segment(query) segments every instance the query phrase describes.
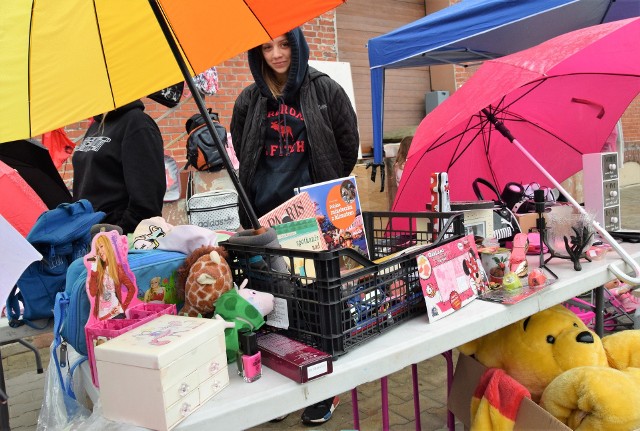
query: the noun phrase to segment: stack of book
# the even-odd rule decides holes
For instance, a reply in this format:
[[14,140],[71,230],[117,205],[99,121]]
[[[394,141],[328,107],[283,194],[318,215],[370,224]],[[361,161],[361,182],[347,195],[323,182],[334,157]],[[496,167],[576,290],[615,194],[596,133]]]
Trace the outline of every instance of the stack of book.
[[[315,251],[351,248],[368,258],[368,250],[356,180],[354,176],[351,176],[297,188],[293,197],[259,219],[262,226],[274,228],[278,235],[278,240],[283,248],[310,250]],[[312,265],[294,261],[296,274],[314,277]],[[348,270],[357,265],[355,261],[345,256],[340,269]]]

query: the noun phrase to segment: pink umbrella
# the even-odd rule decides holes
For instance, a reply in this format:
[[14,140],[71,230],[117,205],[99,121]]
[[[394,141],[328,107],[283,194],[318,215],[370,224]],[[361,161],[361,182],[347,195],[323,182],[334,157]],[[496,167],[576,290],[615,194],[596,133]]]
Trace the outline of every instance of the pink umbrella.
[[[424,119],[416,132],[393,207],[394,211],[422,211],[430,200],[428,187],[430,173],[435,172],[448,172],[451,199],[455,201],[475,199],[472,189],[472,181],[478,177],[490,179],[500,191],[507,182],[538,183],[558,188],[575,206],[580,207],[558,183],[582,169],[582,154],[599,152],[616,123],[630,103],[640,92],[640,17],[586,28],[562,35],[529,49],[485,63],[470,80]],[[625,252],[611,239],[619,254]],[[611,270],[621,278],[616,267]],[[640,268],[634,265],[640,275]]]
[[42,213],[48,209],[42,200],[36,193],[19,174],[15,169],[0,161],[0,187],[3,197],[0,201],[0,214],[25,238],[37,219]]

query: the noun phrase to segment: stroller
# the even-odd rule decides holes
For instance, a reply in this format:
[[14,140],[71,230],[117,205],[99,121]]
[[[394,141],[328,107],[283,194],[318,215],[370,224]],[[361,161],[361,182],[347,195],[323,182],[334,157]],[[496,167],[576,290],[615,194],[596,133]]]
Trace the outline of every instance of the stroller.
[[[615,280],[605,284],[604,295],[604,308],[603,327],[606,332],[613,332],[625,329],[633,329],[634,325],[634,314],[637,308],[640,307],[640,298],[636,298],[630,293],[629,288],[618,280]],[[595,307],[593,299],[593,291],[581,297],[575,297],[564,303],[564,306],[574,312],[590,329],[594,329],[595,325]]]

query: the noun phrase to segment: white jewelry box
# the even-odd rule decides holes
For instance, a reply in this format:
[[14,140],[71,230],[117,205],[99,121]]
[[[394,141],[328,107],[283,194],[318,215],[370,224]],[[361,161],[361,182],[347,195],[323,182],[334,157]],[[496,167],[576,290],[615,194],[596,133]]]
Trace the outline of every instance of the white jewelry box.
[[100,396],[104,416],[109,419],[133,424],[158,430],[170,430],[199,406],[228,385],[229,379],[225,346],[223,321],[171,315],[162,315],[156,319],[97,346],[95,350],[96,362],[100,384]]

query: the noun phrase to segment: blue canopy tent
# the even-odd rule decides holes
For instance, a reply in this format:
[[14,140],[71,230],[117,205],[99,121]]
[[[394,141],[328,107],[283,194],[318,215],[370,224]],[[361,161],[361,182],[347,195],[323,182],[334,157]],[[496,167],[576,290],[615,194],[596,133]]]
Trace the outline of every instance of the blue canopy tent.
[[560,34],[608,21],[640,15],[640,0],[464,0],[458,3],[387,33],[369,40],[368,47],[371,78],[373,141],[374,156],[372,178],[375,182],[375,166],[383,166],[383,154],[384,78],[386,69],[449,64],[463,64],[482,61],[503,56],[531,47]]

